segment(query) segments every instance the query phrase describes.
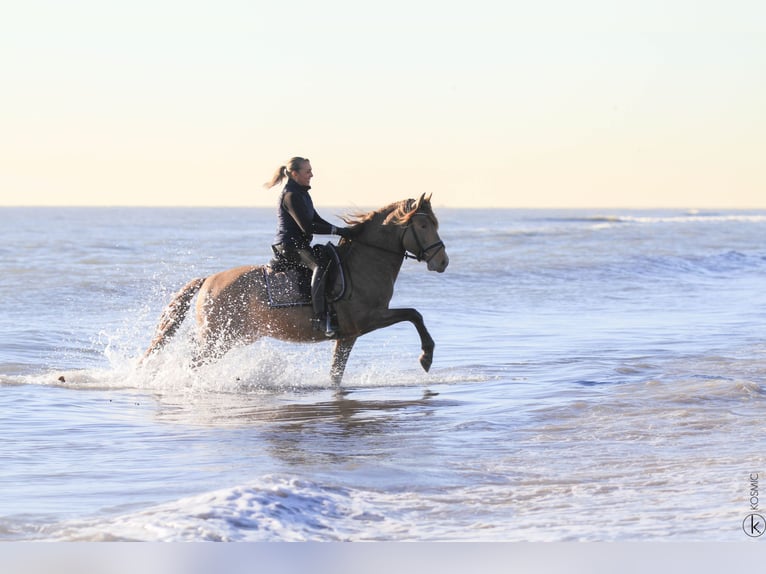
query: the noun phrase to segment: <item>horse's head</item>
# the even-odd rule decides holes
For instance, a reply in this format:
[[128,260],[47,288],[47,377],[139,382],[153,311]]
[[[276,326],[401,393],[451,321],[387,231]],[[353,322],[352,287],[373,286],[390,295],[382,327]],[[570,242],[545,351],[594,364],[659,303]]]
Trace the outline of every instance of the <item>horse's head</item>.
[[418,200],[408,200],[404,213],[401,217],[401,222],[406,226],[402,239],[402,244],[407,251],[413,253],[418,261],[426,261],[430,271],[444,272],[450,262],[445,246],[438,233],[438,221],[431,207],[431,196],[426,197],[423,193]]
[[372,212],[355,214],[343,216],[343,220],[354,230],[355,237],[362,243],[384,251],[401,254],[402,250],[404,256],[427,262],[429,271],[443,272],[450,262],[444,244],[438,235],[438,221],[432,210],[431,197],[424,194],[418,200],[412,199],[401,201]]

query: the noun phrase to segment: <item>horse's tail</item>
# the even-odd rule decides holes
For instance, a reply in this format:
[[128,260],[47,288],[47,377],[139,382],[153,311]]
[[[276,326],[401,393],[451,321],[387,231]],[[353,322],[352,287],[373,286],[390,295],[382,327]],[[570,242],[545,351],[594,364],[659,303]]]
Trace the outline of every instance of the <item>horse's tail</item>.
[[171,301],[163,311],[153,339],[142,360],[164,347],[170,338],[172,338],[185,318],[191,303],[192,298],[200,289],[206,278],[196,278],[190,281],[174,295]]

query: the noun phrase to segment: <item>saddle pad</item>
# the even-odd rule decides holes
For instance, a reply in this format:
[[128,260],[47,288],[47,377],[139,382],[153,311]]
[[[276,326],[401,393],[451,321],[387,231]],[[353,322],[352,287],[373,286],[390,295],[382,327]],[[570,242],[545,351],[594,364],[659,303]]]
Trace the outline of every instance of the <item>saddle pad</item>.
[[308,283],[306,273],[298,270],[292,269],[284,271],[275,271],[268,266],[263,268],[264,279],[267,289],[269,302],[269,306],[274,307],[283,307],[311,305]]

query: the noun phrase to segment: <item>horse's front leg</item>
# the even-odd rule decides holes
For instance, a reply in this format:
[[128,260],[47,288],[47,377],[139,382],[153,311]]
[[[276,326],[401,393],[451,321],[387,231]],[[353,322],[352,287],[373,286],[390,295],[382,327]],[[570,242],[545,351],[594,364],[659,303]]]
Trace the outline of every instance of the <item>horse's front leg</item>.
[[331,380],[336,386],[340,384],[343,377],[350,353],[356,341],[356,337],[352,337],[336,340],[333,355],[333,359],[331,369]]
[[399,322],[408,321],[412,323],[416,328],[421,340],[421,346],[422,352],[419,361],[423,369],[428,373],[433,361],[433,353],[435,344],[424,323],[422,315],[416,310],[412,308],[406,308],[402,309],[386,309],[376,313],[373,317],[373,321],[370,326],[366,331],[367,332],[390,326]]

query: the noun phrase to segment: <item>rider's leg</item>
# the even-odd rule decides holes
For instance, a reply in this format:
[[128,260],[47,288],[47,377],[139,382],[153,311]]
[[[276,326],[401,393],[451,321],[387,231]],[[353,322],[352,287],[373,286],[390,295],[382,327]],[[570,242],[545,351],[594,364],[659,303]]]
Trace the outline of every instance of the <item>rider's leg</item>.
[[331,336],[335,333],[330,323],[330,317],[326,312],[325,295],[326,273],[326,266],[322,265],[316,257],[311,249],[302,248],[296,250],[302,265],[308,268],[312,271],[311,287],[311,297],[313,310],[316,317],[320,319],[320,323],[323,327],[327,336]]

